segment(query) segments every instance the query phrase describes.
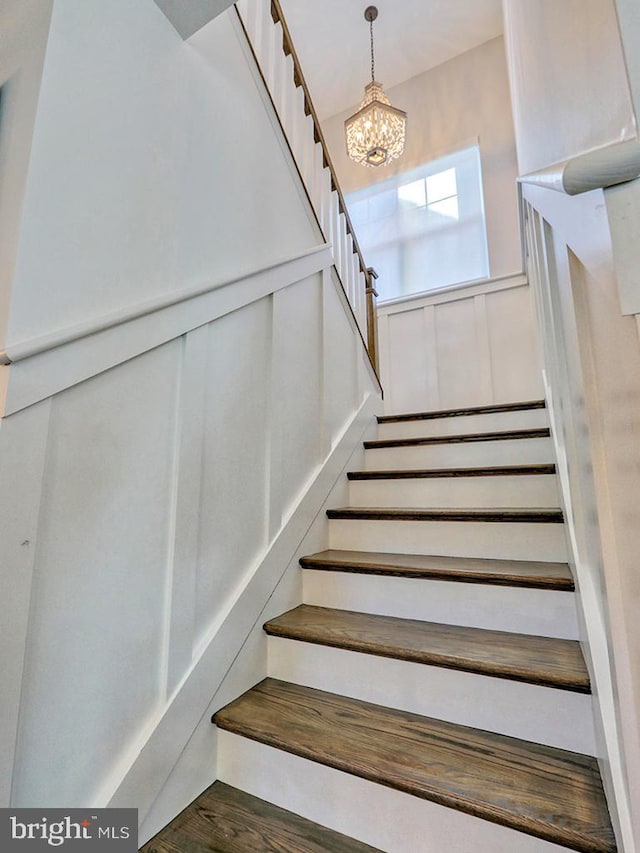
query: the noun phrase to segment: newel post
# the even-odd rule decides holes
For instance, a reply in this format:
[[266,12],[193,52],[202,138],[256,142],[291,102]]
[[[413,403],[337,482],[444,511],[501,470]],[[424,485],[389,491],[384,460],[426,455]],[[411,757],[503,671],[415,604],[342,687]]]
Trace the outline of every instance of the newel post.
[[379,375],[378,338],[377,305],[376,299],[378,295],[377,291],[374,286],[375,280],[379,277],[374,268],[370,267],[367,269],[366,286],[367,324],[368,351],[377,374]]

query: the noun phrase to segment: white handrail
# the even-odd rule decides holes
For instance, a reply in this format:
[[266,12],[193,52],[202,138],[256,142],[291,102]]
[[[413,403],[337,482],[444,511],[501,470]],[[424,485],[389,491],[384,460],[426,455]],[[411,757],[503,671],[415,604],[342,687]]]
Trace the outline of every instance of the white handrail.
[[596,189],[602,189],[640,178],[640,141],[635,140],[610,145],[584,154],[541,170],[522,176],[518,179],[520,183],[536,185],[571,195],[576,195]]

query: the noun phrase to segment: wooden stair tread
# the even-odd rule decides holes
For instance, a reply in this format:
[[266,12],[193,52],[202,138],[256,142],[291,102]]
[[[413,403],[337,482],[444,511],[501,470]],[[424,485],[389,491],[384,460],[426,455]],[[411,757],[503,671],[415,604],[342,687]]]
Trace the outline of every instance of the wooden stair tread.
[[382,853],[374,848],[349,838],[221,782],[216,782],[141,849],[141,853],[249,853],[325,853],[329,850],[339,853]]
[[457,557],[403,554],[331,549],[302,557],[299,564],[305,569],[329,571],[339,571],[353,573],[498,585],[571,591],[575,589],[573,578],[567,564],[562,563],[500,560]]
[[358,470],[348,472],[348,479],[352,481],[368,480],[413,479],[471,478],[478,477],[521,476],[556,475],[556,464],[534,464],[536,465],[502,466],[463,468],[433,469]]
[[551,508],[526,508],[522,509],[504,508],[389,508],[367,507],[344,507],[327,510],[328,519],[349,520],[375,520],[488,522],[553,523],[564,523],[563,510]]
[[440,436],[428,436],[415,438],[376,439],[363,442],[365,449],[380,449],[402,447],[466,443],[489,442],[505,440],[520,440],[550,437],[550,428],[539,428],[523,429]]
[[213,716],[214,722],[223,729],[346,772],[585,853],[614,853],[615,844],[596,760],[590,757],[425,717],[271,679],[265,680]]
[[590,693],[590,680],[578,641],[541,637],[347,611],[304,604],[264,624],[269,635],[386,657],[455,669],[583,693]]
[[454,409],[436,410],[429,412],[423,412],[378,416],[378,423],[394,423],[464,416],[533,410],[546,408],[545,400],[535,400],[515,403],[497,404]]

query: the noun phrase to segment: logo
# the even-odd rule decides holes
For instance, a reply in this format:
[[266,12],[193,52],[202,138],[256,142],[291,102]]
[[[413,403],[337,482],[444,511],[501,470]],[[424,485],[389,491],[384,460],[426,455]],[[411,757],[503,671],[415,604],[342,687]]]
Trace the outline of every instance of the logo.
[[55,849],[72,852],[82,850],[86,853],[96,850],[102,853],[137,853],[137,809],[64,810],[60,809],[0,809],[0,850],[21,853],[35,853]]

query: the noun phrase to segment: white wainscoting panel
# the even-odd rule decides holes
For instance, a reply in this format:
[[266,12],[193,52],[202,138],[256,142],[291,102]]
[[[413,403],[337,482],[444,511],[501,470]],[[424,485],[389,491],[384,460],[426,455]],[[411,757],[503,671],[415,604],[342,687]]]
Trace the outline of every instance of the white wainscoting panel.
[[[315,518],[323,535],[314,548],[327,547],[327,523],[320,511],[355,447],[362,462],[362,434],[380,408],[377,385],[355,321],[327,250],[307,252],[225,286],[230,298],[221,303],[190,295],[181,302],[55,344],[53,351],[62,371],[56,382],[45,367],[48,351],[37,351],[2,369],[21,408],[0,420],[0,469],[9,525],[0,525],[0,544],[7,563],[6,586],[13,594],[0,599],[0,618],[12,657],[0,711],[7,728],[0,742],[4,802],[17,806],[138,806],[142,820],[165,784],[180,799],[171,772]],[[132,355],[132,321],[139,330]],[[197,772],[207,774],[205,754]],[[103,335],[111,337],[107,359]],[[168,311],[177,323],[167,326]]]
[[[180,342],[172,342],[58,395],[52,402],[48,447],[36,543],[36,556],[18,745],[19,757],[13,797],[15,804],[36,803],[45,806],[70,802],[86,805],[93,803],[98,779],[124,748],[137,739],[163,700],[165,613],[170,498],[172,490],[177,374],[181,359]],[[73,755],[73,773],[60,769],[68,766]]]
[[319,274],[274,294],[273,360],[272,437],[279,445],[272,461],[272,474],[274,478],[280,477],[280,506],[272,504],[272,509],[280,514],[278,521],[287,516],[314,469],[320,463],[322,421],[321,412],[322,366],[322,325],[320,321],[322,308],[322,278]]
[[509,402],[541,398],[544,392],[538,350],[536,325],[526,278],[518,275],[457,287],[382,304],[378,309],[382,382],[385,389],[385,412],[389,414]]
[[204,452],[201,493],[196,606],[197,620],[196,644],[205,636],[225,605],[227,597],[237,582],[237,578],[265,547],[267,534],[267,488],[268,466],[267,448],[270,399],[269,383],[271,338],[271,297],[267,297],[222,318],[208,327],[205,409]]
[[332,378],[331,394],[324,392],[324,419],[325,441],[334,446],[344,427],[342,412],[354,405],[358,395],[358,375],[348,368],[350,364],[358,362],[358,342],[356,334],[349,334],[349,327],[355,325],[344,309],[339,290],[333,281],[331,271],[326,271],[323,285],[324,303],[324,375]]

